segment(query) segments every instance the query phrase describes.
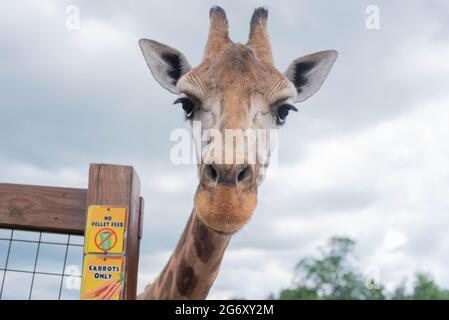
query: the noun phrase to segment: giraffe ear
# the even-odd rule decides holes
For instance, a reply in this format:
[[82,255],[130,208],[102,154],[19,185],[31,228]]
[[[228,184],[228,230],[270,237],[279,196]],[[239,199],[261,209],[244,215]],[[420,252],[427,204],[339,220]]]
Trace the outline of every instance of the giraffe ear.
[[177,50],[161,43],[147,39],[139,39],[139,44],[147,64],[153,76],[159,83],[163,87],[173,93],[179,94],[176,85],[179,79],[191,69],[191,67],[184,55]]
[[297,95],[294,102],[300,102],[304,101],[314,94],[319,90],[327,76],[338,55],[337,51],[333,50],[326,51],[323,51],[304,56],[297,59],[292,62],[284,74],[295,86],[297,91]]

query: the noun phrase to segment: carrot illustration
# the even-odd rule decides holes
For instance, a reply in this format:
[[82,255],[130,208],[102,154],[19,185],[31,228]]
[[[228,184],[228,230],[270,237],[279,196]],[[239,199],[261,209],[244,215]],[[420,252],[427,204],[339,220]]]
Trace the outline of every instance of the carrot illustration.
[[121,273],[119,279],[117,280],[112,279],[103,283],[100,287],[96,288],[89,292],[83,295],[83,299],[90,299],[92,298],[98,300],[111,300],[118,294],[122,291],[124,286],[124,282],[125,282],[123,273]]
[[112,279],[108,281],[107,281],[103,284],[97,288],[96,288],[89,292],[83,295],[83,299],[88,299],[93,298],[99,295],[106,290],[113,284],[117,281],[113,279]]
[[[104,300],[112,300],[116,294],[119,294],[122,290],[124,286],[124,275],[125,274],[121,273],[118,281],[117,282],[109,292],[101,297]],[[100,300],[100,297],[97,299]]]
[[119,292],[121,291],[122,284],[119,282],[117,282],[112,288],[112,289],[104,298],[104,300],[112,300],[115,295]]
[[111,295],[110,299],[114,299],[113,298],[116,294],[120,294],[123,289],[123,284],[120,284]]
[[96,297],[97,300],[105,300],[105,299],[113,289],[119,282],[116,279],[116,281],[109,285],[106,290],[103,291],[98,295]]

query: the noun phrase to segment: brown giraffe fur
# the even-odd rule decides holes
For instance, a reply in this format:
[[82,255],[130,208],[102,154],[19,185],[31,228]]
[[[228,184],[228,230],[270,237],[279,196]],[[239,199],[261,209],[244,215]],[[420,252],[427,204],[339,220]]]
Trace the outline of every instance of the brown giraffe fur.
[[[282,103],[302,102],[317,91],[326,77],[337,55],[336,51],[324,51],[296,59],[285,73],[281,73],[274,67],[267,29],[267,10],[260,8],[256,9],[251,20],[249,40],[246,44],[235,43],[230,40],[228,32],[228,23],[224,10],[214,6],[210,12],[210,28],[203,59],[199,66],[192,69],[184,56],[177,50],[152,40],[142,39],[139,43],[152,74],[161,85],[173,93],[184,95],[199,110],[194,112],[191,121],[199,121],[204,129],[213,128],[224,134],[225,129],[269,129],[278,127],[275,110]],[[217,275],[226,248],[232,235],[246,224],[255,210],[257,199],[257,187],[263,179],[265,163],[250,163],[245,155],[244,168],[250,173],[241,180],[239,173],[243,171],[242,166],[234,163],[222,164],[214,159],[209,163],[201,159],[199,167],[200,182],[195,195],[193,211],[182,235],[166,266],[156,280],[144,290],[138,299],[205,299]],[[210,172],[211,162],[217,175],[211,178]],[[206,143],[209,147],[216,142],[212,138]],[[231,153],[237,149],[233,143]]]

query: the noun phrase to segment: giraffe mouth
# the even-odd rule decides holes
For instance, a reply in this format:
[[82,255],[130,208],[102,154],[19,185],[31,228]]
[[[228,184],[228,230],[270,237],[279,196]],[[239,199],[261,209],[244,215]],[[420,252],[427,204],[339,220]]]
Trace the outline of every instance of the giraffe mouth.
[[231,235],[237,232],[249,221],[255,209],[257,200],[257,191],[255,187],[251,188],[241,189],[236,187],[226,186],[220,186],[210,187],[200,184],[197,189],[194,200],[195,207],[195,211],[198,217],[204,224],[215,232],[224,234]]

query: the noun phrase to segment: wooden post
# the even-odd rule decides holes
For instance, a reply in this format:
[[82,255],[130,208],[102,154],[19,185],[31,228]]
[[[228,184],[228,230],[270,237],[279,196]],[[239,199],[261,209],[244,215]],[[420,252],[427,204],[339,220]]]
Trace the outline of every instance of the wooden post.
[[91,164],[89,170],[89,181],[87,193],[87,208],[91,205],[113,205],[127,207],[129,212],[128,221],[127,236],[125,248],[126,256],[126,270],[125,299],[130,300],[136,299],[137,280],[142,219],[141,216],[143,209],[143,202],[140,196],[140,181],[132,166],[124,166],[101,164]]

